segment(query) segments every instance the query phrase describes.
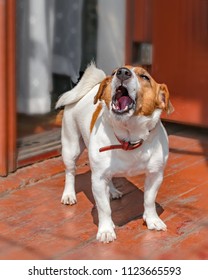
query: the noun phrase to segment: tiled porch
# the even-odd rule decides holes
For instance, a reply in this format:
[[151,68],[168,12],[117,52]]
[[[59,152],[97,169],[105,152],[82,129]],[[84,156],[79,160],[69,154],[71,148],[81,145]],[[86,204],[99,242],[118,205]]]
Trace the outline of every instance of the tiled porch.
[[60,157],[44,161],[21,169],[5,178],[0,178],[0,259],[208,259],[208,164],[207,160],[208,150],[208,134],[206,130],[168,124],[167,128],[169,133],[170,147],[170,155],[163,183],[157,198],[157,209],[169,229],[165,232],[148,231],[142,219],[143,205],[143,176],[115,179],[115,184],[124,194],[122,199],[112,201],[113,218],[116,225],[117,240],[109,244],[98,243],[95,239],[97,227],[97,215],[90,187],[90,172],[87,159],[87,153],[84,152],[78,163],[76,186],[78,202],[75,206],[65,206],[60,203],[64,182],[64,167]]

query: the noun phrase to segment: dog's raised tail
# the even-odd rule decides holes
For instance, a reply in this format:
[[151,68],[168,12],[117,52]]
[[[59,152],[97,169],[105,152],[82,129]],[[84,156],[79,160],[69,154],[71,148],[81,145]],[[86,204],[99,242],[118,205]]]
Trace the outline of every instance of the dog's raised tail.
[[57,102],[55,107],[56,109],[63,106],[67,105],[72,104],[78,101],[88,93],[94,86],[102,81],[106,76],[104,72],[96,67],[94,63],[91,63],[87,68],[84,73],[81,79],[75,87],[71,90],[61,95]]

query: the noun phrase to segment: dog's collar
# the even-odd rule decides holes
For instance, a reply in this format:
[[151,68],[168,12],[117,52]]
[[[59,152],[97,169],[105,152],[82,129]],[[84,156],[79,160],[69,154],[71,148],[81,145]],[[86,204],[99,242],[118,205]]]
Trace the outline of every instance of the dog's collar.
[[120,139],[115,135],[117,139],[120,143],[120,144],[115,145],[111,145],[100,148],[99,151],[100,152],[109,151],[107,150],[121,149],[126,151],[133,150],[140,147],[144,141],[143,139],[138,140],[138,141],[133,143],[125,141]]

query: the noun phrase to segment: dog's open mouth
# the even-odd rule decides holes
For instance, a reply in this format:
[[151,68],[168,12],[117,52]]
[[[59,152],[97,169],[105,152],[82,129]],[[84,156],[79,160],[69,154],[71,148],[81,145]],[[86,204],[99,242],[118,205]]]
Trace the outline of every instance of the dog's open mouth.
[[128,113],[133,107],[135,102],[134,101],[129,95],[127,88],[121,85],[116,89],[116,91],[112,99],[112,111],[117,114],[121,114]]

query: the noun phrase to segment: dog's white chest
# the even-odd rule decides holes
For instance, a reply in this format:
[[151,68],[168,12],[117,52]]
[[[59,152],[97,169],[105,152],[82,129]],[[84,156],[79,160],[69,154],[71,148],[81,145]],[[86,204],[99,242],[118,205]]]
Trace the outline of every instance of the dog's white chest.
[[138,175],[144,173],[148,163],[150,156],[148,151],[144,151],[138,148],[137,150],[131,151],[121,151],[113,152],[112,154],[110,166],[109,166],[111,170],[112,176],[133,176]]

